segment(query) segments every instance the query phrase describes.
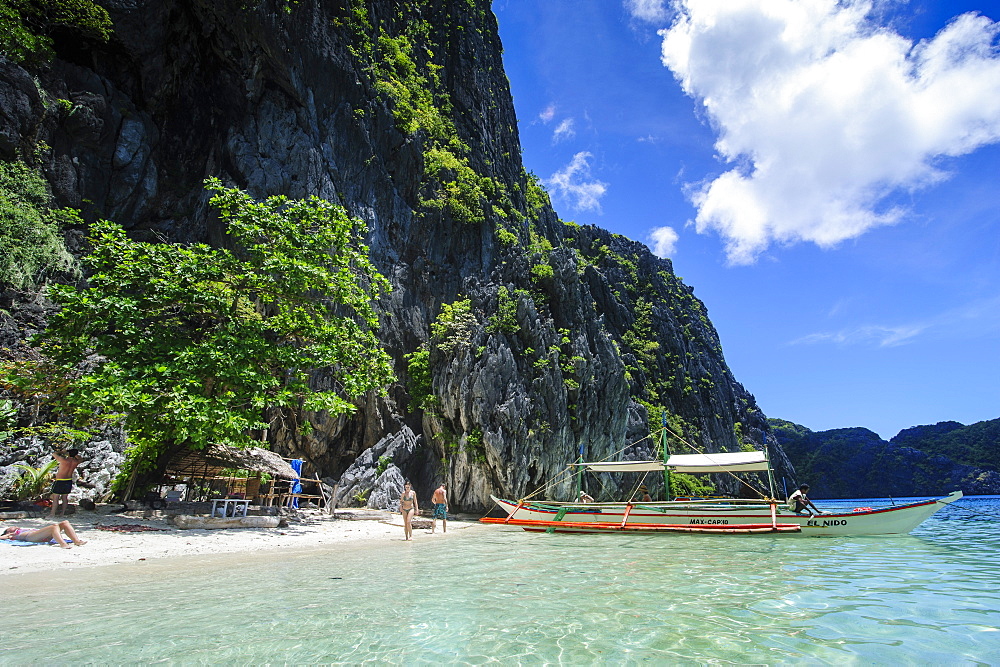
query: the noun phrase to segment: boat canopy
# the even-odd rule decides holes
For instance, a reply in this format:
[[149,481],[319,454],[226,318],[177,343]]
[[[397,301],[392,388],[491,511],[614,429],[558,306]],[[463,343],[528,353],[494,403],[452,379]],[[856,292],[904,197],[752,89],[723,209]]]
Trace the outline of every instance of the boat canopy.
[[[764,452],[753,451],[749,452],[729,452],[705,454],[679,454],[670,456],[666,464],[673,472],[692,473],[749,472],[768,470],[768,463]],[[631,461],[580,463],[588,470],[596,472],[643,472],[662,471],[665,465],[660,459],[649,461]]]

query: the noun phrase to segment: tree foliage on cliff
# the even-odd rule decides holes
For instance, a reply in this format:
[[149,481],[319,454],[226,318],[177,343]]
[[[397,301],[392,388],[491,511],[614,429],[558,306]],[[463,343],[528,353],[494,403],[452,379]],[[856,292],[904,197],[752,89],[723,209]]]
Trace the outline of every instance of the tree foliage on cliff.
[[892,443],[917,449],[932,455],[944,455],[961,464],[987,468],[1000,471],[1000,418],[966,425],[956,422],[943,422],[935,425],[919,426],[904,430],[891,439]]
[[[344,209],[321,199],[291,200],[279,195],[258,203],[237,189],[226,189],[214,178],[207,186],[217,194],[210,200],[227,224],[236,251],[193,245],[143,243],[130,240],[122,228],[108,221],[94,224],[90,238],[92,252],[86,259],[93,272],[87,288],[62,286],[53,290],[52,299],[61,306],[42,338],[43,350],[68,373],[86,359],[93,367],[74,380],[65,400],[80,418],[97,413],[121,413],[133,447],[124,476],[138,463],[141,472],[162,467],[168,455],[181,448],[200,449],[210,443],[249,445],[251,430],[265,427],[260,418],[267,407],[282,407],[339,413],[353,411],[352,398],[387,385],[392,379],[390,360],[374,334],[378,321],[371,303],[390,287],[370,262],[361,235],[364,223],[348,216]],[[324,370],[324,389],[313,388],[311,371]]]
[[[952,459],[940,452],[932,453],[921,449],[913,442],[884,441],[875,433],[865,428],[851,428],[814,432],[800,425],[777,419],[769,419],[773,433],[793,464],[798,476],[798,480],[788,480],[789,488],[804,482],[811,484],[811,494],[816,497],[834,497],[849,498],[898,496],[915,496],[945,493],[961,488],[968,493],[991,493],[993,481],[987,471]],[[902,432],[919,431],[920,427]]]
[[[411,137],[418,137],[423,144],[423,174],[421,180],[419,206],[425,214],[445,213],[466,224],[482,224],[490,213],[500,218],[520,217],[505,188],[498,180],[482,174],[472,165],[469,146],[460,139],[453,119],[454,111],[452,101],[440,74],[442,54],[431,49],[432,25],[423,17],[432,3],[427,0],[414,0],[399,4],[397,20],[384,23],[372,18],[364,1],[351,0],[345,19],[336,21],[350,27],[354,42],[350,50],[369,77],[380,98],[390,106],[399,131]],[[465,30],[467,26],[457,25],[452,29]],[[401,34],[391,34],[389,30],[401,30]]]
[[78,36],[105,42],[109,39],[113,24],[106,10],[90,0],[0,0],[0,50],[14,62],[19,62],[33,56],[46,59],[52,56],[53,40],[52,35],[59,30],[68,30]]
[[27,289],[35,286],[53,274],[64,273],[76,274],[76,260],[67,252],[60,229],[61,225],[82,223],[75,210],[51,208],[51,198],[43,178],[38,172],[19,162],[0,162],[0,284],[7,284],[19,289]]

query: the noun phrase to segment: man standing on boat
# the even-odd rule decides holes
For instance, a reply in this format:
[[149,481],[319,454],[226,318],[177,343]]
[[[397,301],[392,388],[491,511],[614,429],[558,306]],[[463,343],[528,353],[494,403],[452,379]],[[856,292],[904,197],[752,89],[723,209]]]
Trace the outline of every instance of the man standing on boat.
[[801,513],[804,511],[811,513],[810,508],[815,511],[815,514],[820,514],[822,513],[807,496],[809,488],[809,484],[804,484],[788,498],[789,508],[796,513]]
[[435,531],[437,518],[442,518],[443,532],[446,532],[447,524],[447,519],[448,503],[446,493],[446,486],[443,482],[434,492],[432,496],[432,502],[434,506],[432,522],[432,535]]

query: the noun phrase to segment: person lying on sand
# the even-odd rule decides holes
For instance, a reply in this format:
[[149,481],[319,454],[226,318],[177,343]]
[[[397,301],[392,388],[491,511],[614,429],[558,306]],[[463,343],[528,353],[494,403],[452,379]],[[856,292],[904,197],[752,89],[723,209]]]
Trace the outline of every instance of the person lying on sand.
[[68,521],[64,521],[50,524],[41,528],[34,529],[30,528],[20,528],[12,526],[5,528],[0,539],[40,543],[52,541],[64,548],[72,548],[62,536],[63,532],[75,544],[79,546],[86,544],[86,540],[80,539]]

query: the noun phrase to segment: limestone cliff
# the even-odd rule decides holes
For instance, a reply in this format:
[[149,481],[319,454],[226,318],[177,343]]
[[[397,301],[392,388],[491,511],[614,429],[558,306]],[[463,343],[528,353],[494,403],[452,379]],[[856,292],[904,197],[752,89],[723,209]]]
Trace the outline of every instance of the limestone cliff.
[[[736,450],[766,441],[781,475],[789,467],[753,397],[732,377],[703,303],[673,274],[671,262],[656,258],[642,245],[599,229],[563,223],[521,163],[517,123],[504,70],[495,19],[486,0],[312,0],[247,3],[225,0],[104,0],[115,28],[108,44],[56,36],[55,61],[28,69],[0,59],[0,158],[39,160],[60,205],[80,208],[85,218],[115,219],[137,237],[221,243],[219,224],[207,209],[202,179],[215,175],[260,197],[280,193],[297,198],[313,194],[340,203],[369,224],[371,256],[395,288],[382,307],[381,337],[394,359],[399,380],[385,397],[371,397],[351,417],[277,414],[269,436],[279,450],[309,459],[326,475],[338,479],[358,457],[375,446],[397,481],[400,471],[425,491],[442,478],[449,482],[455,507],[478,510],[489,505],[489,492],[518,497],[557,478],[582,445],[589,459],[601,459],[639,440],[657,426],[662,406],[674,431],[707,451]],[[590,480],[591,493],[620,497],[635,480]],[[625,450],[630,458],[650,455],[649,440]],[[564,498],[572,489],[566,478],[549,492]],[[726,491],[741,491],[731,479],[716,480]],[[371,452],[361,463],[370,471],[378,459]],[[365,490],[345,482],[344,497]],[[377,483],[354,469],[349,479]],[[308,434],[300,425],[307,416],[315,426]]]

